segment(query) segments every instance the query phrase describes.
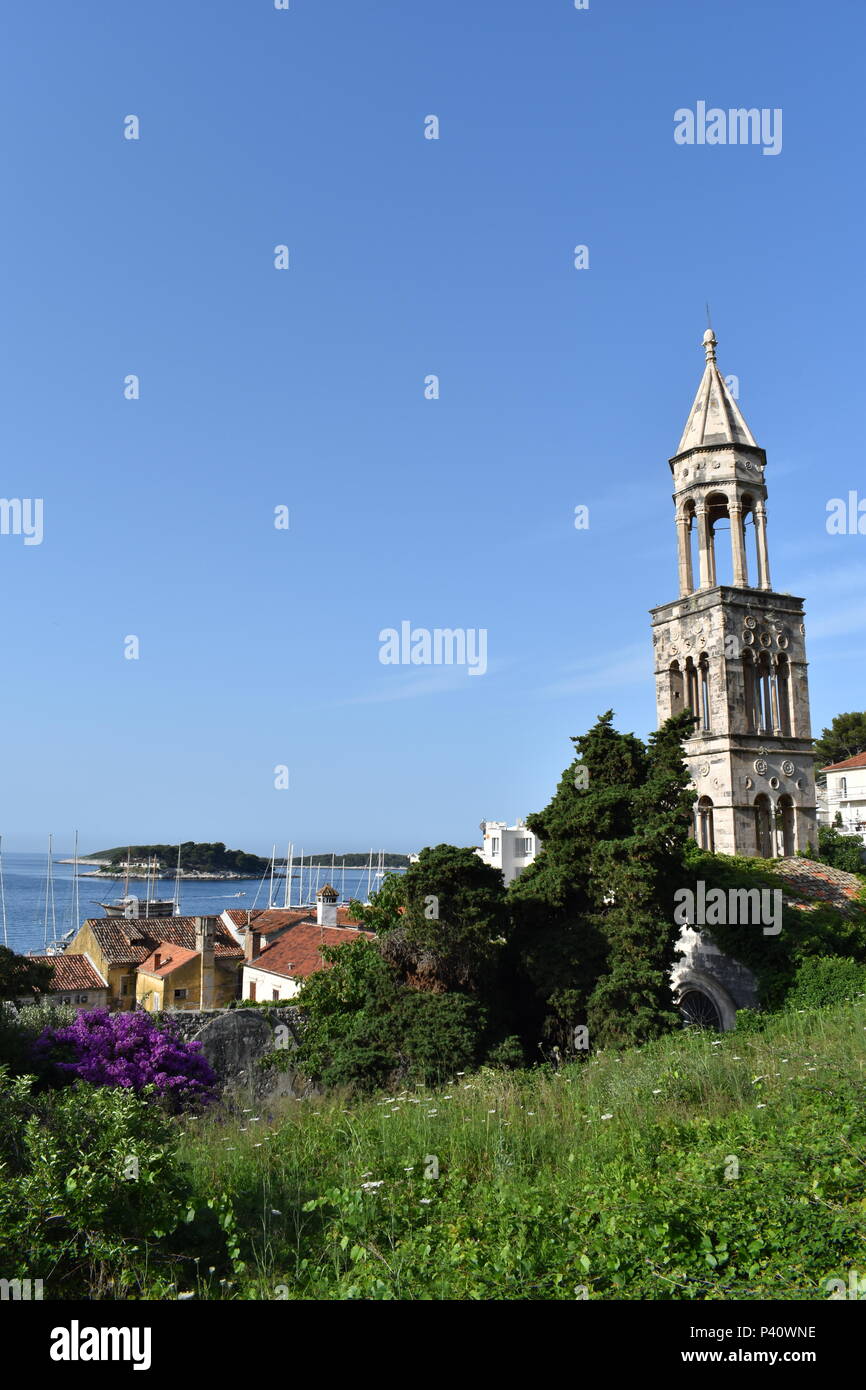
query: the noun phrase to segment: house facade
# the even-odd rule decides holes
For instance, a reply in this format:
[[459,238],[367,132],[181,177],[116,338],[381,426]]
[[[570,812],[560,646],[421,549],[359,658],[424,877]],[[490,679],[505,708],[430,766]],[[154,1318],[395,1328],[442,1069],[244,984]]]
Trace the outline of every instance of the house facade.
[[480,827],[483,837],[483,845],[476,851],[484,862],[501,870],[506,887],[536,858],[540,848],[540,841],[526,826],[524,820],[518,820],[512,827],[504,821],[482,821]]
[[315,912],[308,910],[301,913],[269,909],[251,915],[244,932],[245,959],[242,969],[242,997],[250,1001],[267,1002],[292,999],[298,995],[305,980],[311,975],[329,967],[321,950],[348,943],[362,936],[372,939],[372,933],[361,930],[359,923],[349,917],[347,909],[338,906],[338,894],[329,884],[318,892]]
[[[86,920],[65,954],[85,953],[107,982],[108,1008],[130,1010],[138,1004],[152,1010],[160,1008],[211,1008],[225,1006],[237,997],[243,950],[236,938],[217,917],[130,918],[120,917]],[[175,974],[183,966],[182,977]]]
[[861,753],[821,769],[826,778],[826,788],[819,814],[822,823],[834,825],[837,815],[841,818],[841,829],[844,834],[858,835],[866,846],[866,753]]
[[[109,982],[87,954],[68,951],[57,955],[28,955],[28,961],[53,967],[53,978],[47,992],[50,1003],[72,1005],[80,1009],[107,1008],[109,993]],[[19,999],[20,1004],[34,1003],[34,996],[30,995]]]

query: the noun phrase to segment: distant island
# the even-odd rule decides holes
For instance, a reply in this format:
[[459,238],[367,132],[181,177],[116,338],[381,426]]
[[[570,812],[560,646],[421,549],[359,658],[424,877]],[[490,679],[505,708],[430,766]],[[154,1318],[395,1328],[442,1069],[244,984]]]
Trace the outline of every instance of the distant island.
[[[233,878],[262,876],[270,870],[271,859],[240,850],[227,849],[224,843],[184,842],[179,845],[156,844],[123,846],[94,852],[79,858],[80,864],[92,864],[96,870],[94,876],[116,877],[121,873],[132,878],[145,878],[155,864],[159,874],[173,874],[176,870],[180,851],[180,877],[218,877]],[[292,867],[331,867],[332,859],[335,868],[366,868],[370,862],[370,851],[345,853],[329,852],[293,857]],[[386,868],[406,868],[409,862],[408,855],[374,852],[372,860],[374,868],[380,863]],[[284,856],[275,860],[275,870],[286,872],[287,862]]]

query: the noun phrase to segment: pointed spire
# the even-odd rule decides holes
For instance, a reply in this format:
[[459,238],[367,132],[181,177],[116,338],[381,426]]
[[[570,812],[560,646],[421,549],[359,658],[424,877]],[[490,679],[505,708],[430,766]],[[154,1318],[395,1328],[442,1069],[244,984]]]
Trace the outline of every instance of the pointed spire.
[[718,343],[712,328],[708,327],[703,336],[706,364],[704,373],[675,456],[693,448],[711,444],[728,444],[758,447],[717,366],[715,350]]

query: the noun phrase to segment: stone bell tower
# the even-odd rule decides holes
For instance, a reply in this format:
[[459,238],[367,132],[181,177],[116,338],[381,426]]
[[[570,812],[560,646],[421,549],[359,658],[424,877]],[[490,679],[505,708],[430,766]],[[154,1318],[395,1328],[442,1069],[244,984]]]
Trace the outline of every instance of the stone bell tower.
[[716,338],[711,328],[703,336],[707,364],[677,451],[671,460],[678,547],[679,598],[652,610],[658,723],[688,707],[699,720],[684,749],[696,788],[695,833],[701,846],[721,853],[774,857],[817,846],[814,776],[802,599],[772,590],[767,540],[765,451],[758,446],[716,364]]

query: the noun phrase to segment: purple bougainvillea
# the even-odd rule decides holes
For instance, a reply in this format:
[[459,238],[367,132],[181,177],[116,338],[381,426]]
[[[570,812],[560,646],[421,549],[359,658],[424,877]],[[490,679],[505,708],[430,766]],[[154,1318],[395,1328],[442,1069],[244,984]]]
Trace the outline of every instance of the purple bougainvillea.
[[137,1092],[150,1085],[176,1108],[209,1102],[217,1096],[217,1079],[197,1042],[185,1042],[156,1026],[145,1012],[124,1012],[112,1014],[105,1010],[82,1010],[70,1026],[46,1029],[33,1045],[37,1060],[54,1067],[60,1075],[98,1085],[128,1088]]

